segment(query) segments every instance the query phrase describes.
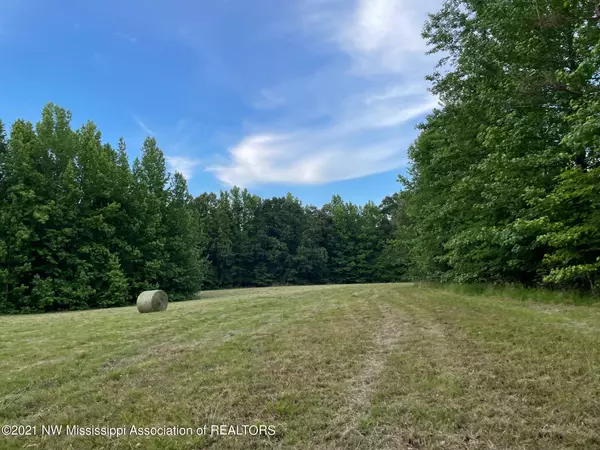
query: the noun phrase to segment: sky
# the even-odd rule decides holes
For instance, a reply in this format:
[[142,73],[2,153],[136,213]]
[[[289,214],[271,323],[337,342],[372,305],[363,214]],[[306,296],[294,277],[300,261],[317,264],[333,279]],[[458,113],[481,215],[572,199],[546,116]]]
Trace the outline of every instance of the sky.
[[65,0],[59,4],[46,0],[2,0],[0,17],[0,118],[9,125],[16,117],[38,122],[43,105],[49,101],[71,110],[75,129],[90,119],[101,129],[103,140],[115,145],[120,135],[126,139],[131,160],[137,156],[145,136],[153,135],[165,153],[169,170],[183,173],[193,195],[238,185],[266,198],[291,192],[307,204],[323,205],[335,194],[360,205],[369,200],[377,202],[402,188],[395,180],[408,169],[407,149],[418,134],[415,128],[437,104],[424,77],[435,67],[436,57],[426,55],[427,47],[420,34],[428,13],[439,10],[442,0],[260,0],[162,1]]

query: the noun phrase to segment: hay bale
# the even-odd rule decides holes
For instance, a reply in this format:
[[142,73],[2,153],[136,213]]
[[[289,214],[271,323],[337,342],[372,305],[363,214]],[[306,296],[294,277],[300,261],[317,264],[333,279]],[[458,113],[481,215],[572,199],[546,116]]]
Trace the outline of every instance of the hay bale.
[[137,307],[139,312],[142,313],[157,312],[166,310],[168,305],[168,299],[167,295],[164,291],[160,290],[155,290],[151,291],[145,291],[140,294],[137,299]]

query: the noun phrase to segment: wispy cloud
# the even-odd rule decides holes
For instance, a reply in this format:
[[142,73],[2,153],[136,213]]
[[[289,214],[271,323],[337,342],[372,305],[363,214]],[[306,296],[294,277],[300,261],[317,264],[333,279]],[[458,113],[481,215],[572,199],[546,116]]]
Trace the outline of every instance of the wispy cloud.
[[383,91],[365,95],[364,101],[366,105],[371,105],[375,103],[386,101],[393,99],[405,99],[410,96],[422,94],[427,91],[427,87],[424,82],[422,83],[418,83],[403,85],[394,85],[387,88]]
[[115,36],[116,36],[125,40],[132,44],[136,44],[138,41],[137,37],[132,36],[124,33],[119,32],[115,32]]
[[[416,135],[413,123],[437,106],[437,99],[429,93],[423,79],[433,66],[432,60],[425,56],[426,47],[419,33],[428,13],[439,8],[442,0],[357,0],[352,2],[333,0],[305,0],[302,4],[302,30],[309,39],[315,39],[316,52],[328,46],[331,52],[346,56],[347,65],[327,66],[308,79],[282,81],[277,87],[261,91],[261,100],[254,105],[258,110],[279,107],[283,98],[288,116],[275,122],[254,124],[254,130],[229,150],[229,161],[212,165],[207,168],[226,184],[243,186],[276,183],[315,184],[360,177],[395,169],[407,165],[406,150]],[[319,121],[305,122],[307,111],[319,114]]]
[[253,106],[258,109],[275,109],[286,104],[286,98],[269,89],[263,89],[260,93],[260,99],[255,102]]
[[155,132],[148,127],[137,115],[134,115],[133,117],[136,123],[141,130],[149,136],[155,136]]
[[215,173],[218,178],[229,185],[249,186],[268,183],[299,184],[316,184],[359,177],[397,168],[406,163],[406,159],[395,154],[397,149],[408,142],[394,141],[351,147],[337,147],[332,142],[331,147],[325,147],[321,152],[308,154],[303,151],[304,140],[309,134],[303,134],[293,138],[275,135],[257,135],[246,138],[234,148],[230,150],[232,164],[228,166],[211,166],[208,170]]
[[182,174],[184,178],[188,180],[192,178],[195,170],[201,163],[200,159],[195,159],[182,156],[170,156],[168,155],[165,157],[170,171],[173,172],[178,172]]
[[429,96],[422,96],[420,104],[416,102],[398,110],[388,104],[381,108],[365,110],[362,114],[352,116],[357,110],[353,105],[340,121],[334,124],[295,131],[288,134],[258,134],[249,136],[229,150],[230,160],[228,164],[213,165],[207,168],[226,184],[245,186],[272,183],[295,184],[316,184],[360,177],[395,169],[406,164],[405,150],[412,139],[411,127],[404,126],[410,121],[431,110],[436,104],[436,100]]
[[151,136],[156,137],[159,146],[163,151],[169,172],[179,172],[188,180],[192,178],[197,169],[201,166],[201,160],[193,155],[198,154],[197,139],[195,132],[199,124],[186,118],[182,118],[178,120],[173,124],[161,126],[156,132],[147,125],[139,116],[134,114],[133,117],[140,130],[147,136]]
[[426,50],[426,44],[420,35],[427,13],[434,11],[439,8],[441,1],[436,0],[359,0],[354,11],[344,19],[335,36],[341,48],[353,57],[355,64],[355,69],[360,73],[368,74],[385,73],[405,73],[416,70],[420,73],[419,66],[429,59],[425,56]]

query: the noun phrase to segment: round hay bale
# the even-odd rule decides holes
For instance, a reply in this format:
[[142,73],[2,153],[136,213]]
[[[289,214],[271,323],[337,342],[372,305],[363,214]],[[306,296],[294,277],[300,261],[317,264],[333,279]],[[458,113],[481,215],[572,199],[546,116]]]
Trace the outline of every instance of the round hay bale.
[[154,290],[152,291],[145,291],[140,294],[137,299],[137,307],[139,312],[142,313],[157,312],[166,310],[168,305],[168,296],[164,291],[160,290]]

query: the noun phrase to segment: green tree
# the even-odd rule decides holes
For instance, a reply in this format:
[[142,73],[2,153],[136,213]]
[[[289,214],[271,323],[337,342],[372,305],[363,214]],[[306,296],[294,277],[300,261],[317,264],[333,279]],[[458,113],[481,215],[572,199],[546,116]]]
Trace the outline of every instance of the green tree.
[[421,134],[409,152],[413,163],[409,179],[405,180],[406,214],[413,228],[408,231],[411,265],[418,277],[466,282],[479,281],[533,283],[540,282],[546,270],[544,260],[552,244],[546,239],[539,239],[552,219],[545,220],[539,207],[555,188],[558,176],[570,167],[580,165],[582,151],[572,153],[564,139],[569,133],[573,105],[581,100],[582,92],[567,83],[561,73],[570,73],[580,65],[584,57],[576,48],[582,28],[594,14],[587,3],[552,2],[451,0],[446,2],[440,12],[432,15],[424,31],[434,53],[442,53],[439,69],[429,77],[441,104],[421,127]]
[[181,174],[176,172],[173,177],[169,191],[169,198],[165,218],[166,235],[164,261],[159,285],[168,292],[172,292],[175,296],[183,298],[200,290],[206,269],[206,261],[203,255],[205,249],[206,241],[197,212],[193,207],[192,198],[188,191],[186,180]]
[[22,120],[14,121],[8,142],[0,131],[0,249],[0,312],[41,311],[122,305],[133,301],[140,290],[152,287],[164,287],[174,299],[194,292],[202,284],[206,263],[203,253],[206,240],[184,179],[177,173],[168,189],[164,156],[153,138],[145,141],[141,161],[136,161],[133,173],[130,167],[124,141],[120,140],[117,150],[102,142],[100,132],[91,121],[75,132],[70,128],[71,113],[51,103],[44,107],[41,120],[36,126]]
[[136,214],[133,227],[136,232],[136,237],[133,246],[139,250],[138,257],[134,266],[134,286],[139,290],[156,289],[160,287],[159,282],[163,265],[167,232],[165,224],[168,196],[166,185],[169,181],[169,177],[166,171],[166,163],[164,155],[158,146],[155,139],[149,137],[144,142],[142,148],[142,158],[134,160],[133,171],[134,184],[133,189],[133,199]]
[[545,267],[550,271],[544,275],[544,282],[563,287],[575,287],[596,292],[600,287],[600,35],[598,7],[594,7],[593,2],[567,1],[564,8],[577,26],[571,42],[574,55],[569,65],[559,73],[559,79],[569,91],[576,94],[567,117],[570,128],[562,141],[569,164],[560,175],[553,190],[537,207],[541,217],[539,221],[545,232],[537,239],[551,248],[544,258]]

